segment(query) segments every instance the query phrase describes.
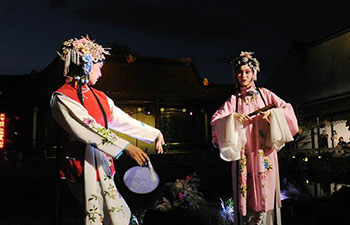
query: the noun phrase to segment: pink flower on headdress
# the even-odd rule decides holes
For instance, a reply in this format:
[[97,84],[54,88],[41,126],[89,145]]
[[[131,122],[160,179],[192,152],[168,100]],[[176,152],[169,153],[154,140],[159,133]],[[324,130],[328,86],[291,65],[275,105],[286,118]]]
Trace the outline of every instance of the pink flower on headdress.
[[74,48],[80,48],[83,44],[82,43],[82,39],[80,39],[73,41],[73,43],[72,44]]
[[242,56],[248,58],[249,56],[249,54],[245,54]]

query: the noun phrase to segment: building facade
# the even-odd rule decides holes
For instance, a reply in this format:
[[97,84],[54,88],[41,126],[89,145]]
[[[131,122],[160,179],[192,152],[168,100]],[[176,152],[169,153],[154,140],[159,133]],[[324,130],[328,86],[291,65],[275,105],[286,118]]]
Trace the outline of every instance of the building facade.
[[341,136],[345,142],[350,142],[350,132],[349,128],[350,112],[350,28],[348,28],[309,44],[294,43],[277,71],[267,82],[265,86],[291,102],[294,103],[300,122],[300,127],[303,135],[299,140],[297,147],[303,149],[336,148]]
[[[200,76],[196,67],[190,58],[171,59],[165,58],[156,58],[127,55],[116,55],[108,57],[102,70],[103,75],[94,88],[104,91],[117,105],[131,116],[161,130],[167,143],[166,148],[167,153],[179,153],[208,150],[211,146],[211,131],[209,122],[211,116],[215,111],[233,92],[233,85],[220,85],[211,83]],[[45,157],[55,156],[57,151],[61,148],[66,134],[56,123],[52,118],[49,103],[52,92],[64,83],[62,64],[57,57],[42,71],[28,75],[18,76],[0,76],[4,81],[1,86],[1,105],[8,105],[7,109],[3,107],[7,114],[15,117],[20,112],[21,122],[15,127],[26,127],[25,135],[26,139],[22,144],[31,147],[30,153],[34,152]],[[155,152],[155,146],[147,144],[118,133],[118,134],[132,143],[146,150],[151,154]],[[12,104],[18,99],[22,104]],[[14,91],[12,87],[17,87]]]

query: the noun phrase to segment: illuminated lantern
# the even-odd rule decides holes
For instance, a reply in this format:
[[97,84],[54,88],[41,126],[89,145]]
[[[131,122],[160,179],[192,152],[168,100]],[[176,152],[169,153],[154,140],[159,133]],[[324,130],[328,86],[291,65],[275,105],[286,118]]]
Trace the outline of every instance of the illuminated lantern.
[[5,145],[5,123],[6,123],[5,121],[6,117],[5,113],[0,113],[0,149],[3,149]]
[[203,79],[203,84],[204,86],[208,86],[209,84],[209,80],[206,78]]
[[126,58],[127,63],[129,63],[130,64],[135,62],[136,58],[136,57],[131,54],[129,54]]

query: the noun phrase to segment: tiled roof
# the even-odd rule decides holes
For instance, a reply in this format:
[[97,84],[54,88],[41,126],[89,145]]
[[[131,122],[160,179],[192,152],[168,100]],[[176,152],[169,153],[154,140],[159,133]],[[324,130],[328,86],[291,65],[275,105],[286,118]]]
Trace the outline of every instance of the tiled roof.
[[170,59],[148,58],[141,58],[137,59],[132,63],[126,63],[117,58],[112,59],[106,62],[102,71],[103,75],[96,85],[97,88],[105,91],[110,96],[119,99],[136,100],[162,100],[171,101],[200,100],[227,97],[233,92],[233,85],[224,85],[210,84],[207,86],[203,86],[203,80],[200,76],[195,65],[187,59]]
[[349,93],[343,95],[332,97],[327,98],[317,101],[310,102],[303,104],[303,112],[305,117],[319,116],[323,116],[328,115],[328,116],[333,118],[334,119],[350,119],[350,92],[347,92]]
[[[123,101],[153,101],[182,103],[203,102],[210,104],[214,101],[222,103],[225,100],[233,93],[233,85],[223,85],[211,83],[207,86],[203,86],[203,79],[199,74],[195,65],[188,58],[176,59],[141,57],[137,58],[133,63],[127,63],[123,57],[117,56],[108,57],[102,70],[103,75],[94,88],[104,91],[110,97],[116,101],[122,102]],[[22,96],[24,94],[36,102],[48,103],[51,95],[58,87],[64,83],[63,70],[63,66],[57,58],[42,71],[28,75],[14,76],[0,76],[1,83],[0,88],[9,89],[5,92],[17,93]]]

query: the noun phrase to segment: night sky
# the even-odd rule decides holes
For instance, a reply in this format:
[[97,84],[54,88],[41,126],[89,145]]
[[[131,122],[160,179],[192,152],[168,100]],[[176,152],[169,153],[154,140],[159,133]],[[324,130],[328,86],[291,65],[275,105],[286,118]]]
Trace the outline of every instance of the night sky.
[[190,57],[197,67],[202,77],[208,77],[210,82],[226,84],[233,82],[230,61],[235,56],[242,50],[253,51],[261,63],[261,71],[258,77],[262,84],[277,69],[293,42],[311,43],[350,26],[349,11],[342,1],[327,1],[327,5],[321,1],[294,1],[290,0],[280,1],[237,1],[233,0],[199,1],[182,0],[172,1],[166,0],[158,1],[136,0],[0,0],[0,74],[9,75],[29,74],[33,70],[41,71],[56,57],[56,51],[64,40],[74,37],[78,37],[87,34],[101,44],[116,41],[121,44],[127,46],[145,56],[173,58]]

